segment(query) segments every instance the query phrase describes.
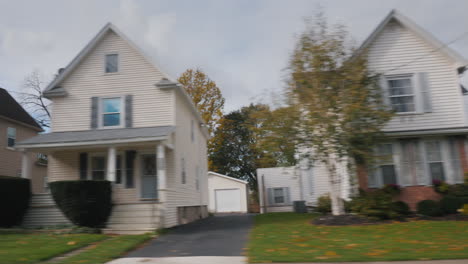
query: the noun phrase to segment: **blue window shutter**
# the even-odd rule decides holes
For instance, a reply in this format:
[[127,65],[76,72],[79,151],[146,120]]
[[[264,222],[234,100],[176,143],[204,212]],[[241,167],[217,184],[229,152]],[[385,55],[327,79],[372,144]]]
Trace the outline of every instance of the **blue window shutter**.
[[391,108],[391,104],[389,96],[388,87],[388,83],[386,77],[383,75],[382,74],[379,78],[379,85],[382,92],[382,98],[383,102],[387,107]]
[[98,106],[99,98],[97,97],[92,97],[91,100],[91,123],[90,125],[92,129],[96,129],[98,126]]
[[428,73],[422,72],[424,73],[418,73],[417,75],[419,87],[419,90],[421,94],[422,110],[427,113],[432,112],[432,106],[430,88],[428,77]]
[[125,127],[130,128],[133,126],[133,96],[131,95],[126,95],[125,100]]
[[289,187],[284,187],[283,190],[284,195],[285,199],[285,203],[286,205],[290,205],[291,203],[290,194]]
[[86,180],[87,178],[88,159],[88,154],[86,153],[80,153],[79,156],[79,170],[80,180]]
[[268,188],[267,191],[267,195],[268,205],[272,205],[274,204],[273,189],[274,188]]

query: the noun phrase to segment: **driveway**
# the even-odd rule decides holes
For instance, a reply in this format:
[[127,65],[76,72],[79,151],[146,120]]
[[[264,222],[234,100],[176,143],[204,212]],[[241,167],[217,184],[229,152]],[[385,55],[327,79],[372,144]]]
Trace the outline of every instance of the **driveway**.
[[211,217],[191,223],[174,228],[167,234],[157,238],[148,245],[129,254],[126,258],[147,258],[201,256],[241,256],[248,240],[248,234],[253,222],[253,215],[244,214],[240,215],[227,215]]

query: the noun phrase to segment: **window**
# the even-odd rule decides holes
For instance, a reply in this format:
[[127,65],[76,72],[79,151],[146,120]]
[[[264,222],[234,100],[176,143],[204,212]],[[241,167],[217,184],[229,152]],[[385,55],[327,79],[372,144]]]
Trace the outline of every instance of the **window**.
[[181,160],[181,180],[182,184],[185,184],[186,182],[186,173],[185,164],[185,160],[183,157]]
[[443,160],[440,143],[439,141],[427,141],[425,143],[426,157],[428,169],[429,174],[431,178],[431,180],[439,180],[444,181],[445,179]]
[[106,176],[106,161],[105,157],[99,156],[95,156],[91,158],[91,179],[94,180],[105,180]]
[[101,116],[102,120],[101,123],[103,127],[116,127],[121,126],[122,121],[122,98],[118,97],[114,97],[116,98],[102,98],[101,101]]
[[10,147],[14,147],[16,139],[16,128],[8,127],[7,130],[7,146]]
[[47,155],[46,155],[42,153],[37,153],[37,162],[35,162],[39,165],[45,165],[43,166],[47,165],[48,161],[48,159]]
[[116,184],[121,184],[122,182],[122,157],[121,155],[117,155],[116,158]]
[[401,77],[397,77],[387,78],[389,94],[390,103],[394,111],[401,113],[408,112],[416,112],[415,101],[415,97],[413,85],[411,80],[411,76],[403,76]]
[[275,204],[281,204],[285,203],[285,198],[284,189],[282,188],[274,188],[273,191],[273,200]]
[[402,156],[402,160],[401,169],[402,170],[401,177],[403,185],[427,185],[426,175],[422,156],[421,145],[418,139],[401,139]]
[[381,181],[383,185],[390,184],[397,184],[396,174],[395,167],[393,160],[393,145],[390,143],[386,144],[382,144],[378,146],[379,164],[379,172],[381,177]]
[[109,54],[105,56],[105,72],[108,73],[113,73],[118,72],[118,54]]

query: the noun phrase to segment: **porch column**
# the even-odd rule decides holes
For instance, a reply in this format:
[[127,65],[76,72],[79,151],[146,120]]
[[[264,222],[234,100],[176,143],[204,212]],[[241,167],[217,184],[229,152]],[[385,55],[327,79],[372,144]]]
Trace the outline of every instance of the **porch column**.
[[166,167],[165,152],[165,148],[164,144],[160,143],[159,143],[156,150],[157,156],[156,154],[157,162],[157,168],[158,186],[158,190],[165,190],[167,186],[166,185]]
[[114,147],[110,147],[108,148],[107,165],[107,173],[106,178],[108,181],[115,182],[116,178],[116,148]]
[[157,175],[157,193],[160,204],[160,211],[159,228],[166,228],[165,222],[166,200],[166,190],[167,186],[166,173],[165,147],[163,143],[159,142],[156,148],[156,153]]
[[25,151],[23,151],[22,154],[22,164],[21,173],[21,177],[24,178],[30,179],[31,177],[31,166],[30,158],[27,152]]

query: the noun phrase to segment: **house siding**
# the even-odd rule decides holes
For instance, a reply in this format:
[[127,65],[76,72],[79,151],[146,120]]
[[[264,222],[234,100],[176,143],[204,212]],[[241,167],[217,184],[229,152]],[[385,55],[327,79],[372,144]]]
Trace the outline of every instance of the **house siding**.
[[[173,91],[161,90],[154,85],[165,76],[150,63],[135,49],[126,41],[110,30],[102,40],[61,84],[68,94],[65,98],[53,98],[52,132],[89,130],[91,120],[91,97],[110,96],[124,96],[128,94],[133,95],[133,127],[144,127],[174,125],[173,99]],[[119,73],[104,74],[104,61],[105,55],[110,53],[117,53],[119,57]]]
[[[16,142],[17,142],[36,136],[38,131],[16,122],[9,121],[0,117],[0,176],[21,177],[22,159],[22,155],[21,151],[8,148],[7,141],[7,131],[8,127],[16,128]],[[28,153],[31,171],[31,185],[33,193],[41,193],[45,192],[44,184],[44,180],[47,174],[47,166],[36,164],[37,160],[37,153]]]
[[[260,205],[262,212],[272,212],[284,212],[293,210],[292,202],[297,200],[301,200],[301,185],[300,178],[298,174],[295,167],[279,167],[275,168],[265,168],[257,169],[258,185],[259,194],[260,200]],[[268,203],[268,199],[267,194],[263,192],[266,191],[270,188],[279,188],[282,187],[289,187],[289,192],[291,204],[289,205],[272,205]]]
[[466,125],[464,114],[464,104],[458,80],[455,64],[439,52],[433,52],[434,48],[425,41],[408,29],[404,27],[396,21],[392,21],[382,31],[368,48],[368,65],[372,72],[383,73],[386,75],[419,73],[423,72],[427,73],[431,96],[432,108],[432,113],[410,114],[398,114],[385,126],[384,131],[415,130],[441,128],[460,127]]
[[[176,129],[174,140],[173,164],[169,164],[168,176],[167,181],[168,186],[165,216],[165,227],[170,227],[179,224],[178,207],[197,206],[202,206],[207,207],[208,203],[207,190],[207,155],[206,138],[203,134],[201,128],[194,112],[193,112],[181,93],[177,92],[175,97]],[[185,161],[186,183],[182,184],[182,166],[181,161],[183,157]],[[192,143],[191,136],[191,122],[195,122],[195,139]],[[199,169],[199,189],[196,188],[196,184],[197,166]]]

